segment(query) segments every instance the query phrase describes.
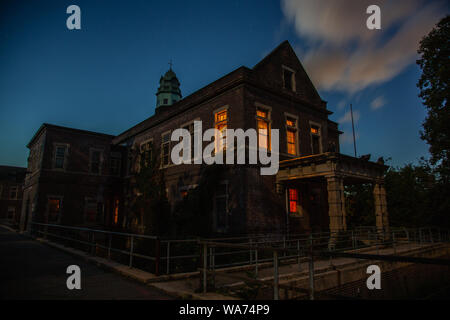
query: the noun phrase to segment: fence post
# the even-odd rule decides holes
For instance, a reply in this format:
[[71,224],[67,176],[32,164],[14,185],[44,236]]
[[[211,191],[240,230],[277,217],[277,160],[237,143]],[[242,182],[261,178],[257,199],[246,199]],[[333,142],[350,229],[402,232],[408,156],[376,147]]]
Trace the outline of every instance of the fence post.
[[109,238],[108,251],[108,260],[112,259],[111,258],[111,248],[112,234],[109,234]]
[[297,253],[298,257],[297,261],[298,265],[298,271],[301,271],[302,270],[301,265],[300,249],[300,241],[298,238],[297,243]]
[[259,276],[258,275],[258,251],[259,250],[255,249],[255,277]]
[[132,268],[133,257],[134,241],[134,236],[131,236],[131,239],[130,254],[129,267]]
[[207,291],[207,245],[208,244],[204,243],[203,248],[203,293],[206,293]]
[[314,300],[314,267],[313,248],[313,244],[312,233],[310,236],[310,250],[309,269],[309,275],[310,295],[310,300]]
[[169,274],[170,272],[170,241],[167,241],[167,250],[166,257],[167,259],[166,274]]
[[160,256],[160,240],[158,236],[155,241],[155,275],[158,276],[159,276],[159,272]]
[[278,280],[278,252],[275,250],[273,253],[274,274],[274,300],[279,300],[279,295]]
[[396,253],[396,247],[395,240],[396,242],[395,237],[395,233],[393,230],[392,235],[393,249],[395,255]]
[[249,243],[250,243],[249,258],[249,263],[251,266],[252,262],[252,248],[251,250],[252,244],[252,240],[250,237]]
[[353,249],[355,249],[355,243],[354,236],[354,232],[352,229],[351,234],[352,248]]
[[97,247],[97,243],[95,241],[95,234],[96,233],[92,232],[92,243],[91,250],[93,255],[95,256],[96,254]]

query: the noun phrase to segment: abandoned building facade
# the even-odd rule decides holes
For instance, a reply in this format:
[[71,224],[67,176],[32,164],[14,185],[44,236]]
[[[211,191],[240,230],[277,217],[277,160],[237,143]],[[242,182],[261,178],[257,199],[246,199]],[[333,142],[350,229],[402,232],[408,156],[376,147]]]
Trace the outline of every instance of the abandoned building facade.
[[103,227],[147,232],[138,213],[132,212],[133,197],[140,194],[135,182],[143,167],[151,161],[161,175],[170,215],[191,194],[202,188],[208,175],[209,166],[197,164],[173,164],[169,153],[176,143],[171,140],[171,132],[179,128],[185,128],[194,134],[193,121],[201,121],[203,130],[214,127],[220,131],[227,129],[257,129],[258,146],[271,152],[270,137],[272,129],[279,129],[279,148],[280,168],[278,174],[271,176],[261,176],[259,165],[220,165],[215,167],[214,183],[208,184],[209,194],[200,200],[209,204],[208,223],[212,233],[231,234],[327,231],[337,232],[346,229],[344,184],[371,183],[373,187],[376,223],[380,230],[388,228],[387,208],[383,180],[386,167],[382,164],[340,154],[339,137],[341,133],[336,123],[328,119],[331,113],[313,85],[289,43],[285,41],[252,68],[241,67],[182,99],[179,81],[171,67],[161,79],[157,94],[155,114],[119,135],[115,136],[45,124],[37,132],[28,145],[30,153],[24,189],[21,228],[26,230],[32,221],[36,222]]
[[26,168],[6,166],[0,166],[0,220],[14,226],[18,225],[19,223],[21,213],[23,190],[23,185],[26,173]]

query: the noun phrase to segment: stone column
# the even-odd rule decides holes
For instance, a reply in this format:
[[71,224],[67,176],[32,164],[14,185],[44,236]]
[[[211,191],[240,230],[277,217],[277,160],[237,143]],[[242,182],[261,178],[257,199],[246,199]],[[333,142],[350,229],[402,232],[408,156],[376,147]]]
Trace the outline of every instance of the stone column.
[[386,193],[385,189],[384,184],[380,182],[375,182],[373,189],[374,201],[376,220],[376,224],[378,232],[388,232],[389,230],[388,213],[387,208]]
[[345,231],[347,228],[346,224],[345,211],[345,202],[344,187],[343,178],[336,175],[326,177],[327,181],[328,201],[329,208],[330,228],[330,233],[337,233],[341,231]]

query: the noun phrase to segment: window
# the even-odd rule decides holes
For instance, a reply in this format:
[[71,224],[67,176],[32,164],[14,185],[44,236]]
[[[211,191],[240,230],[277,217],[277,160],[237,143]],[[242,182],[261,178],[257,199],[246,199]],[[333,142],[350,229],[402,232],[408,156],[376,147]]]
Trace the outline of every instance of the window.
[[321,146],[320,137],[321,139],[320,127],[317,125],[311,125],[311,138],[312,154],[320,154],[321,152]]
[[66,146],[56,146],[55,155],[55,159],[54,168],[59,169],[64,169],[64,165],[66,152]]
[[110,158],[110,174],[116,176],[120,176],[121,170],[121,153],[117,152],[112,152]]
[[16,186],[11,186],[9,190],[9,192],[10,190],[9,199],[13,200],[17,199],[18,193],[18,187]]
[[96,222],[97,214],[97,203],[95,199],[91,198],[86,198],[85,200],[84,215],[84,219],[85,223],[94,223]]
[[270,151],[270,130],[269,113],[267,110],[257,109],[257,113],[256,116],[257,120],[258,138],[258,144],[259,148],[265,149],[269,151]]
[[61,198],[51,197],[52,198],[48,198],[48,223],[56,223],[59,221],[61,208]]
[[296,140],[297,130],[296,123],[297,123],[296,119],[288,117],[286,120],[287,134],[287,150],[288,154],[292,155],[296,155],[297,153],[297,145]]
[[[191,123],[186,125],[182,127],[183,129],[188,130],[190,134],[190,138],[191,146],[190,155],[189,159],[191,159],[191,161],[194,157],[194,145],[195,147],[194,138],[194,124],[193,122]],[[181,151],[180,154],[183,158],[183,151]]]
[[298,213],[298,190],[296,189],[290,189],[292,188],[288,189],[288,197],[289,209],[289,213],[293,214]]
[[219,131],[221,133],[221,137],[216,135],[215,140],[215,151],[216,153],[225,150],[226,146],[226,133],[228,118],[228,114],[227,110],[223,110],[218,112],[215,114],[215,129]]
[[[147,140],[140,145],[140,152],[141,160],[145,166],[149,166],[151,163],[153,159],[153,140]],[[139,163],[139,167],[141,164],[142,163]]]
[[218,184],[216,188],[215,196],[214,200],[216,229],[219,231],[224,231],[227,227],[228,202],[228,186],[227,182],[223,182]]
[[295,73],[293,70],[283,66],[283,80],[284,88],[291,91],[295,92]]
[[162,135],[161,150],[161,154],[162,166],[164,167],[169,165],[170,163],[170,132]]
[[98,150],[91,150],[90,155],[90,173],[95,174],[100,174],[101,172],[101,165],[102,155],[102,151]]
[[163,99],[163,103],[164,105],[168,104],[168,99],[166,98],[167,99]]
[[9,220],[13,220],[15,216],[16,211],[16,207],[12,206],[9,206],[7,212],[7,219]]
[[119,200],[115,200],[114,207],[113,218],[113,222],[116,226],[118,224],[119,210]]

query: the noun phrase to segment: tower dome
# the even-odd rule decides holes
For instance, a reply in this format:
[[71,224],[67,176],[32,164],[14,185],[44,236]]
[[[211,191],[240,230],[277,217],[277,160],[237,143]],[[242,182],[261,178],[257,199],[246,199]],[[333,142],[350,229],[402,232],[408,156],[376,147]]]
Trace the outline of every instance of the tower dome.
[[178,101],[182,98],[180,87],[180,83],[176,76],[175,72],[172,70],[172,66],[170,68],[165,74],[165,75],[160,78],[160,85],[157,91],[156,96],[157,96],[156,107],[167,106],[171,105]]

